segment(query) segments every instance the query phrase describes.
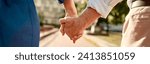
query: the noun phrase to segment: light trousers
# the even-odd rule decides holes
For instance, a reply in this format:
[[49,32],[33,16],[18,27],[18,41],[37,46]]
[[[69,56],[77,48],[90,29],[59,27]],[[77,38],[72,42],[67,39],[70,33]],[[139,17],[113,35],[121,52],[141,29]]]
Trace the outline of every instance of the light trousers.
[[127,16],[123,27],[122,38],[121,46],[124,47],[150,47],[150,6],[144,6],[142,7],[138,7],[131,9],[128,15]]

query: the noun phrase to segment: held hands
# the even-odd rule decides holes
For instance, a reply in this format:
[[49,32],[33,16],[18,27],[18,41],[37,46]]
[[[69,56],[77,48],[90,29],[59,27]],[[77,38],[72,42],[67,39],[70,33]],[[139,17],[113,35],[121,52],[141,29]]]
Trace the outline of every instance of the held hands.
[[73,39],[74,44],[76,40],[80,38],[83,34],[84,28],[85,30],[84,24],[81,20],[80,18],[76,17],[66,17],[64,18],[63,18],[59,20],[61,25],[60,31],[62,34],[63,35],[67,34],[72,41]]
[[73,0],[64,0],[64,5],[66,13],[66,14],[65,18],[60,19],[60,23],[61,25],[60,30],[63,35],[66,34],[68,35],[71,40],[73,40],[74,43],[76,43],[74,42],[82,36],[84,27],[81,25],[83,25],[83,21],[82,23],[78,17],[77,19],[77,11]]
[[74,4],[73,0],[64,0],[64,5],[66,13],[66,17],[61,19],[60,18],[60,23],[61,25],[60,30],[62,34],[62,35],[67,34],[72,41],[73,39],[74,44],[76,40],[80,38],[83,34],[84,29],[86,28],[91,24],[99,17],[101,16],[96,12],[96,10],[89,7],[78,17],[76,17],[77,15],[77,11]]
[[79,17],[73,16],[74,17],[70,16],[65,18],[60,19],[61,26],[60,30],[63,35],[66,34],[70,37],[71,41],[72,39],[75,44],[75,41],[81,37],[83,33],[84,29],[85,29],[90,26],[93,22],[101,16],[99,13],[97,13],[95,9],[88,7]]

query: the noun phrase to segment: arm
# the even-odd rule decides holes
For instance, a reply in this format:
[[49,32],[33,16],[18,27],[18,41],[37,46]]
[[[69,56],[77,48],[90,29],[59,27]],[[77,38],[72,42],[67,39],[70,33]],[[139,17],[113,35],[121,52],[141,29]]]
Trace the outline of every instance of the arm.
[[[82,26],[86,28],[88,27],[96,20],[100,17],[106,18],[109,13],[116,4],[122,1],[123,0],[114,0],[116,1],[112,0],[104,0],[106,1],[102,0],[89,0],[88,6],[86,10],[79,16],[79,19],[84,20],[80,22],[83,22],[84,25]],[[106,2],[108,2],[107,6],[106,3]]]
[[64,5],[66,13],[66,16],[77,16],[77,13],[75,5],[73,0],[64,0]]
[[89,0],[89,4],[86,10],[78,17],[72,17],[64,18],[60,20],[61,25],[65,25],[63,28],[62,32],[63,34],[66,33],[74,42],[82,36],[84,30],[89,26],[97,19],[100,17],[106,18],[109,13],[114,6],[119,2],[122,0],[104,0],[106,1],[102,0]]
[[75,41],[81,37],[83,33],[84,30],[89,26],[97,19],[100,17],[100,14],[96,12],[97,11],[89,7],[78,17],[68,17],[60,19],[60,21],[61,25],[65,24],[65,28],[64,26],[63,29],[61,29],[62,34],[66,33],[66,34],[70,37],[71,41],[72,39],[75,44]]
[[[73,0],[59,0],[59,2],[63,3],[65,8],[66,16],[64,17],[77,17],[77,11]],[[60,31],[62,34],[63,36],[65,34],[64,29],[65,26],[62,22],[60,29]]]
[[101,16],[96,10],[90,7],[89,7],[77,18],[82,21],[79,22],[82,22],[83,26],[81,27],[86,27],[84,29],[88,28],[91,24]]
[[120,2],[124,0],[89,0],[88,5],[88,7],[90,7],[94,9],[100,14],[101,14],[101,17],[106,18],[111,11],[114,6]]

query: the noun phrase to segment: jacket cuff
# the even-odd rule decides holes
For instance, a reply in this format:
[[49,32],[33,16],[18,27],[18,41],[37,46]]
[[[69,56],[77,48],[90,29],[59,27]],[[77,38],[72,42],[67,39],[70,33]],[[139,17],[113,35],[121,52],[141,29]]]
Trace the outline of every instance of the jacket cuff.
[[90,7],[94,9],[100,14],[102,18],[106,18],[114,6],[121,1],[123,0],[89,0],[88,7]]
[[64,3],[64,0],[58,0],[59,3],[62,4]]

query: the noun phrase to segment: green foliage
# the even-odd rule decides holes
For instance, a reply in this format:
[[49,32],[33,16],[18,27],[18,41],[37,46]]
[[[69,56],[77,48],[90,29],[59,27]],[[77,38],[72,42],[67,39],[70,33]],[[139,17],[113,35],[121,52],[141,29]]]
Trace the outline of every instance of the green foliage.
[[125,20],[125,16],[128,14],[129,10],[129,9],[126,3],[126,0],[123,1],[114,7],[113,9],[108,16],[107,20],[109,23],[117,25],[118,24],[122,24]]
[[85,9],[87,5],[87,1],[83,2],[85,3],[75,3],[75,5],[77,9],[78,14],[79,14]]
[[40,26],[43,26],[44,24],[44,22],[43,22],[45,18],[43,14],[39,12],[38,14],[40,21]]
[[[103,18],[99,19],[99,22],[98,23],[108,22],[108,23],[117,25],[118,24],[122,24],[125,20],[125,18],[129,11],[129,9],[126,3],[127,0],[123,0],[123,1],[115,6],[106,19],[101,19]],[[77,8],[77,10],[79,14],[85,9],[87,5],[87,1],[83,3],[75,3],[75,4]]]

